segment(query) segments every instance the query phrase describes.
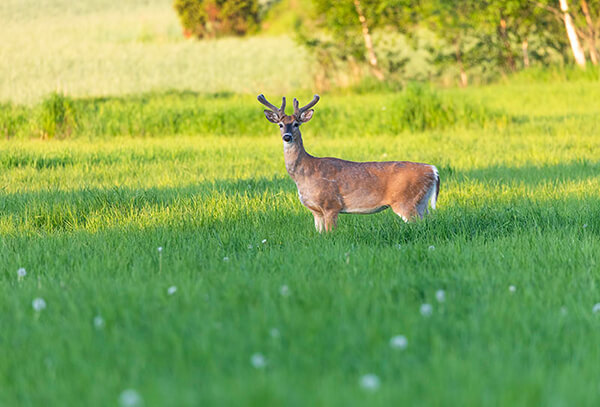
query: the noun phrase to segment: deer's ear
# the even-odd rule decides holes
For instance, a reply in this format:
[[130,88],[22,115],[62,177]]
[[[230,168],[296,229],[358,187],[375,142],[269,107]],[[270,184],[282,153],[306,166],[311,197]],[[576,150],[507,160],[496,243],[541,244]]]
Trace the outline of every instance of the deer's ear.
[[312,117],[314,113],[314,111],[315,110],[311,109],[304,112],[300,115],[299,121],[300,121],[303,123],[308,122]]
[[278,114],[270,110],[264,110],[264,113],[268,121],[272,122],[273,123],[278,123],[280,120],[280,118]]

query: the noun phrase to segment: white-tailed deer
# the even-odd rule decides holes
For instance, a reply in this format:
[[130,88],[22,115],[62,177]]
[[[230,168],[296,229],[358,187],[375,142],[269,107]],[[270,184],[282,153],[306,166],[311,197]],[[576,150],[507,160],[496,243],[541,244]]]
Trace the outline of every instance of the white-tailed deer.
[[336,227],[338,214],[343,213],[369,214],[381,211],[389,207],[406,222],[427,212],[427,205],[431,200],[431,207],[435,209],[440,183],[438,171],[433,165],[403,161],[373,162],[355,162],[329,157],[312,157],[304,148],[299,126],[312,118],[314,112],[312,108],[319,100],[319,96],[315,95],[312,101],[300,109],[298,101],[294,99],[294,113],[290,116],[285,114],[286,99],[282,98],[282,105],[278,108],[272,104],[261,94],[257,100],[270,109],[264,111],[266,118],[271,122],[279,125],[284,145],[284,155],[286,168],[290,176],[296,183],[300,200],[313,214],[316,229],[320,232],[329,231]]

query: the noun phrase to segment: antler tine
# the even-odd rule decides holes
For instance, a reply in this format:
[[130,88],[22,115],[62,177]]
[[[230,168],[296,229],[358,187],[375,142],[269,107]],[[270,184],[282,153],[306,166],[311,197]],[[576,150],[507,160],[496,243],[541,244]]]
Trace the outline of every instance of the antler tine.
[[284,97],[282,97],[282,104],[280,108],[279,109],[280,114],[284,115],[285,113],[286,102],[286,98]]
[[311,108],[318,102],[320,98],[319,96],[315,94],[312,101],[303,107],[301,108],[297,107],[299,106],[298,100],[294,97],[294,114],[297,115],[301,114],[307,110]]
[[257,99],[260,103],[264,105],[273,111],[279,111],[279,109],[275,106],[266,100],[266,99],[263,94],[259,94],[261,95],[258,95]]
[[280,108],[279,108],[267,101],[263,94],[259,94],[257,98],[258,101],[273,111],[280,114],[280,115],[285,114],[286,99],[284,96],[282,99],[282,104]]

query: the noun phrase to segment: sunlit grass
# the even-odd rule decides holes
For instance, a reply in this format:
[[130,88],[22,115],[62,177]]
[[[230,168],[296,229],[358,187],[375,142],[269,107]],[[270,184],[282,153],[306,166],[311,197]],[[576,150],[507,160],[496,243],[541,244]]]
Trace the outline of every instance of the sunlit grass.
[[[442,177],[438,209],[425,219],[408,225],[390,211],[368,216],[341,215],[337,232],[321,236],[314,230],[312,216],[299,202],[294,182],[286,175],[278,129],[266,121],[255,98],[260,91],[275,101],[284,95],[307,100],[312,96],[305,62],[289,38],[261,38],[195,43],[182,40],[169,1],[90,2],[11,0],[0,5],[0,37],[12,39],[0,44],[0,100],[14,105],[0,107],[0,132],[6,123],[19,131],[0,136],[0,406],[78,405],[109,406],[141,400],[144,406],[185,405],[327,406],[406,405],[598,405],[600,266],[600,119],[597,113],[600,90],[589,83],[508,83],[487,87],[438,91],[445,104],[458,111],[460,119],[414,131],[397,117],[406,104],[403,94],[384,92],[355,94],[341,90],[323,94],[313,119],[301,129],[309,153],[355,160],[410,160],[436,164]],[[45,141],[39,127],[42,101],[58,88],[78,111],[68,130]]]
[[[495,108],[511,109],[526,118],[482,127],[463,124],[426,132],[377,132],[377,108],[393,95],[331,95],[324,96],[312,121],[303,127],[305,145],[312,154],[359,160],[405,159],[433,163],[441,170],[442,186],[437,211],[423,221],[407,225],[390,211],[368,216],[341,216],[337,232],[324,236],[315,233],[310,213],[299,203],[293,182],[286,176],[278,130],[263,119],[261,108],[251,97],[232,97],[244,117],[254,121],[252,135],[239,131],[161,136],[78,135],[64,140],[40,140],[35,136],[0,141],[0,283],[5,344],[15,344],[2,358],[3,405],[34,405],[57,400],[90,405],[113,405],[131,389],[149,405],[240,404],[251,400],[260,405],[297,404],[356,405],[422,401],[433,403],[477,404],[485,392],[489,405],[550,404],[557,398],[588,405],[597,398],[579,383],[596,378],[598,350],[593,307],[598,301],[600,231],[600,140],[594,134],[598,119],[588,115],[590,99],[568,105],[563,119],[537,117],[497,99]],[[361,387],[361,376],[376,374],[380,384],[373,393]],[[390,337],[403,334],[409,343],[401,353],[389,346]],[[457,391],[450,375],[468,384],[470,391]],[[217,99],[212,112],[232,108],[222,99]],[[487,88],[469,91],[469,100],[478,100]],[[31,303],[41,297],[47,308],[35,312]],[[425,318],[419,312],[423,304],[432,304],[431,315]],[[53,384],[29,391],[42,377]],[[361,123],[373,112],[368,135]],[[508,99],[518,91],[502,87]],[[256,354],[267,364],[256,369]],[[424,393],[434,380],[438,391]],[[437,302],[438,291],[443,289],[445,302]],[[366,111],[359,108],[365,101],[374,103]],[[548,108],[561,101],[548,97]]]

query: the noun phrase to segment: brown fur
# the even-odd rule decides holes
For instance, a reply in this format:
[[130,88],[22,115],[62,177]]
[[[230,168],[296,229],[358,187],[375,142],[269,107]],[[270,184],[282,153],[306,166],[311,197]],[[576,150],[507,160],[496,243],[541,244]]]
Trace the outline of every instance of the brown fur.
[[316,229],[320,232],[324,229],[329,231],[336,227],[338,213],[375,213],[390,207],[397,214],[407,220],[422,216],[426,210],[427,201],[434,192],[436,197],[439,186],[439,179],[435,167],[426,164],[402,161],[376,162],[355,162],[329,157],[322,158],[311,156],[304,148],[299,125],[312,117],[312,110],[308,110],[299,117],[286,115],[281,112],[277,115],[265,111],[268,120],[280,125],[282,137],[291,134],[292,140],[284,143],[284,154],[286,169],[296,184],[301,202],[313,213]]

